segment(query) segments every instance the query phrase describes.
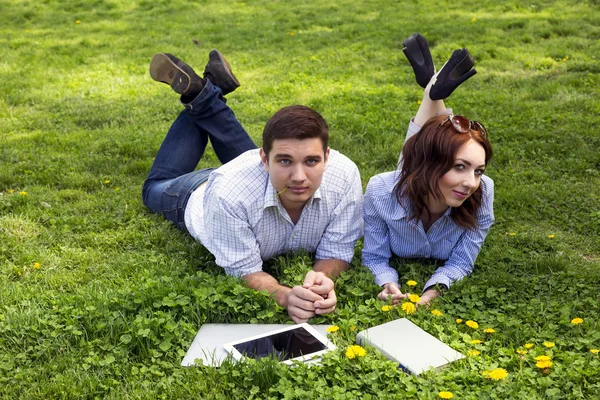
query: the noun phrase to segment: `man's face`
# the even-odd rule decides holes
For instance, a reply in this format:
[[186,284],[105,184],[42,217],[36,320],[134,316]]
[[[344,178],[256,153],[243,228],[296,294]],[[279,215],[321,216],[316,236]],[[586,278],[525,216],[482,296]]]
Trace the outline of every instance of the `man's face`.
[[261,147],[260,153],[263,164],[269,175],[271,183],[277,192],[282,205],[288,212],[299,210],[320,186],[330,150],[323,151],[323,144],[320,138],[302,139],[286,139],[274,140],[268,158]]

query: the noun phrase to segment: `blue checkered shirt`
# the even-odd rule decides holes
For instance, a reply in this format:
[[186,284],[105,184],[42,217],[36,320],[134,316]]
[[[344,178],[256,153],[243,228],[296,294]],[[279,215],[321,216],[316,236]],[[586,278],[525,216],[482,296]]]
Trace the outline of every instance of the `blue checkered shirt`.
[[349,263],[353,259],[355,242],[363,235],[362,205],[362,185],[358,169],[352,161],[337,151],[331,150],[321,184],[305,205],[298,222],[294,224],[281,204],[260,159],[259,149],[248,151],[212,172],[207,183],[193,192],[186,207],[186,226],[191,235],[198,240],[215,256],[217,265],[223,267],[228,275],[241,276],[261,271],[263,262],[279,254],[297,250],[305,250],[315,254],[317,259],[339,259]]

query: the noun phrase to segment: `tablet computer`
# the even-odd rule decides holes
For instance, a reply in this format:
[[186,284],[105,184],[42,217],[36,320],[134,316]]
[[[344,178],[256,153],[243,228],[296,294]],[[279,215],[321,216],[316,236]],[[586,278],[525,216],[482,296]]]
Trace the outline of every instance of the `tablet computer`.
[[400,318],[359,332],[357,336],[357,343],[363,346],[373,346],[387,358],[398,363],[399,367],[409,373],[417,375],[430,369],[438,369],[454,361],[464,358],[463,355],[405,318]]
[[239,360],[245,357],[256,359],[267,357],[275,358],[284,363],[291,364],[295,361],[304,362],[311,361],[315,361],[326,352],[337,348],[327,338],[318,332],[307,323],[292,325],[279,329],[227,343],[222,346],[231,354],[234,359]]

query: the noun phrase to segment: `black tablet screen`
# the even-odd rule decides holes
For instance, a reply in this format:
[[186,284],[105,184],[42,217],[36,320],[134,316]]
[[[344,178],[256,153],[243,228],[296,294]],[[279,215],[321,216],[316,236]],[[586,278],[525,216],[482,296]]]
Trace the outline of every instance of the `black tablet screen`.
[[281,361],[311,354],[320,351],[325,350],[326,346],[317,339],[303,327],[297,328],[241,343],[232,346],[245,357],[257,359],[265,357],[273,357]]

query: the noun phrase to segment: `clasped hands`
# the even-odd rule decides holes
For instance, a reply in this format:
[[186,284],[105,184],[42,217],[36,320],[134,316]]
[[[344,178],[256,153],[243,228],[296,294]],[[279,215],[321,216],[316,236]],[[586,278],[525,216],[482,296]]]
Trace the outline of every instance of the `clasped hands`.
[[313,269],[306,274],[303,284],[295,286],[289,291],[287,299],[287,308],[288,314],[293,321],[297,323],[304,323],[316,315],[328,314],[334,311],[337,300],[334,288],[334,282],[322,272],[316,272]]
[[[390,295],[392,300],[392,305],[396,305],[404,299],[408,298],[409,293],[402,293],[400,289],[396,283],[391,282],[383,285],[383,290],[378,294],[378,298],[382,300],[387,301]],[[416,305],[429,305],[432,300],[441,294],[434,288],[430,288],[425,291],[420,297],[420,301]]]

